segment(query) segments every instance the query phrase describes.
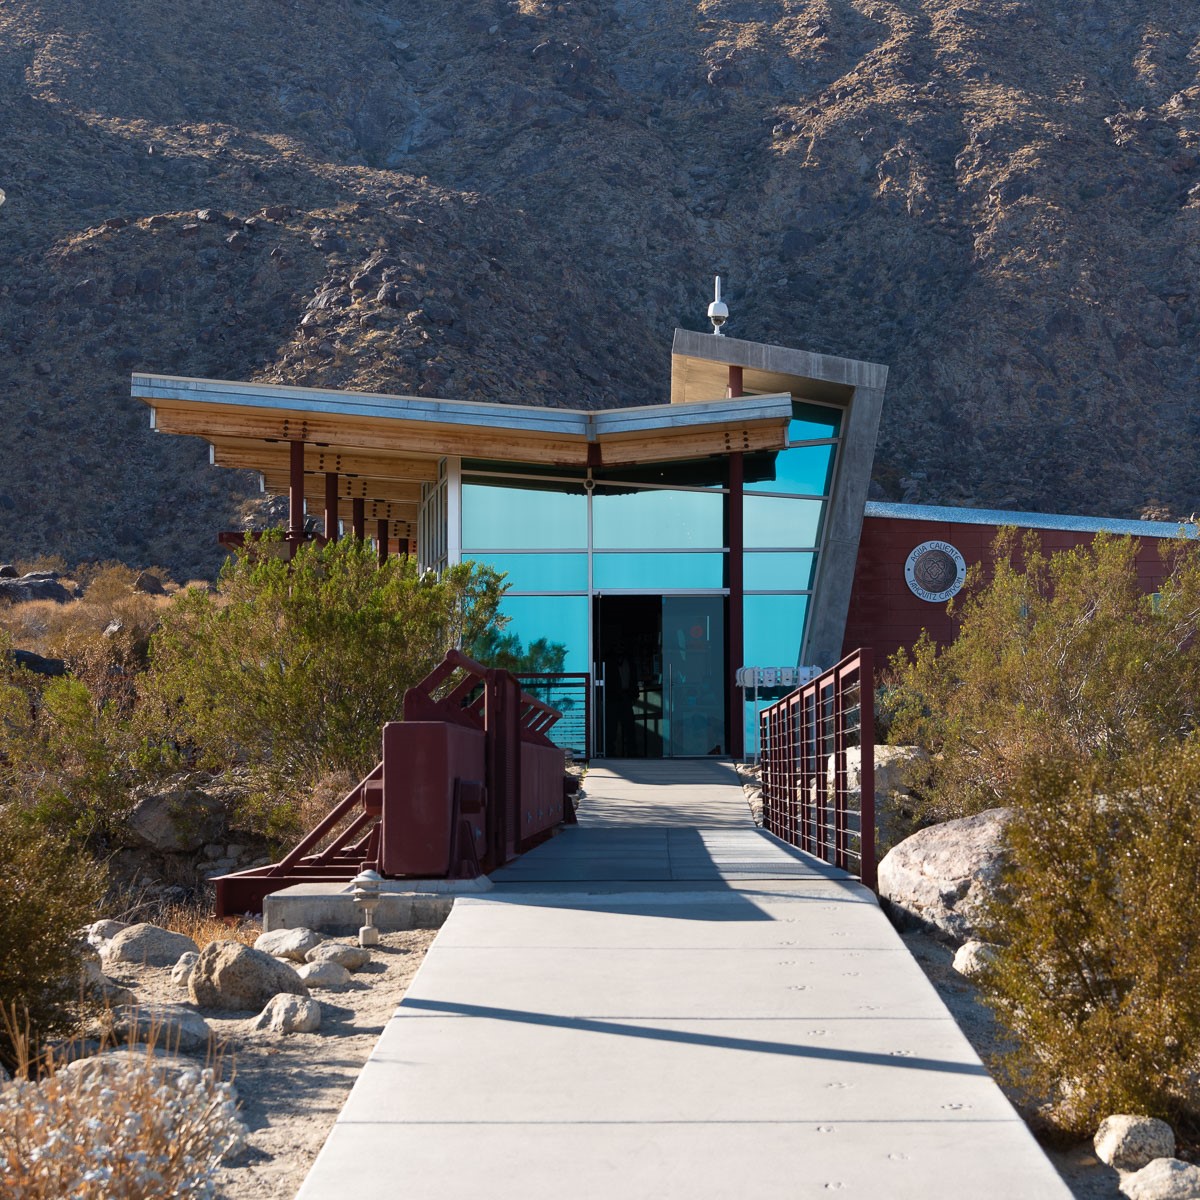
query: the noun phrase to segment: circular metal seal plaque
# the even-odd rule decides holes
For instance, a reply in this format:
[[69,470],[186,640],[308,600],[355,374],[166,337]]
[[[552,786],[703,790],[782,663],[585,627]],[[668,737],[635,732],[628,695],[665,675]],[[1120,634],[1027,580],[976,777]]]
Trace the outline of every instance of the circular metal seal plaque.
[[905,580],[910,590],[921,600],[934,603],[947,601],[960,590],[965,580],[967,567],[962,555],[953,545],[942,541],[927,541],[917,546],[909,555],[905,564]]

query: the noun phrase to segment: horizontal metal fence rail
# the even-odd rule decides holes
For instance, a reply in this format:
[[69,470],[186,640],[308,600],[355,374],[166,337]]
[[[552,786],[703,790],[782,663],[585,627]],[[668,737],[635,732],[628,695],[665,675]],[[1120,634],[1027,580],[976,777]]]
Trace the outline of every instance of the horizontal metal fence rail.
[[517,672],[516,676],[523,690],[560,713],[560,720],[546,733],[551,741],[571,753],[574,759],[589,760],[591,756],[591,677],[587,672],[575,673]]
[[[762,711],[760,715],[761,777],[765,827],[780,839],[857,876],[871,889],[876,889],[874,778],[874,691],[872,651],[866,647],[850,655],[818,677]],[[855,748],[859,753],[858,781],[855,787],[850,764]]]

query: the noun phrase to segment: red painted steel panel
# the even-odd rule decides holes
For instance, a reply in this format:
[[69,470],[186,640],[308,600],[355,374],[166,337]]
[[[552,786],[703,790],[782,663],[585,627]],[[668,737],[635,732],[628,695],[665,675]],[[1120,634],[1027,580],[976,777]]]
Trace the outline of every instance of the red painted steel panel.
[[[928,520],[867,517],[863,523],[859,552],[843,643],[843,654],[861,646],[873,647],[879,663],[885,662],[900,647],[910,647],[923,628],[940,644],[954,639],[956,622],[946,614],[946,605],[927,602],[914,595],[904,580],[904,566],[910,552],[924,541],[944,540],[958,548],[968,566],[988,560],[990,548],[1000,528],[994,525],[959,524]],[[1139,580],[1147,592],[1157,590],[1167,575],[1158,549],[1161,538],[1146,536],[1136,560]],[[1063,530],[1033,530],[1046,554],[1087,544],[1094,538],[1092,533]]]
[[383,729],[384,760],[382,834],[380,851],[381,873],[387,876],[445,877],[450,868],[456,778],[482,784],[485,777],[485,735],[482,731],[444,722],[405,721],[387,723]]

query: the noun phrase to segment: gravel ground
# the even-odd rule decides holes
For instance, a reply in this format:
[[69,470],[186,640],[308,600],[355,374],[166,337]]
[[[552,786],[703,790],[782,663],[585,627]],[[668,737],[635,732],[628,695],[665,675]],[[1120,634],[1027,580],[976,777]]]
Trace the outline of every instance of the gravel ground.
[[[251,1014],[203,1012],[221,1047],[218,1053],[224,1078],[232,1077],[239,1094],[241,1116],[249,1131],[248,1148],[217,1172],[218,1200],[286,1200],[295,1195],[322,1146],[360,1070],[404,994],[437,930],[413,930],[382,935],[382,944],[372,950],[372,963],[352,976],[353,984],[341,991],[314,989],[311,995],[322,1004],[322,1024],[318,1033],[275,1035],[249,1029]],[[108,976],[134,991],[139,1002],[189,1003],[186,992],[171,982],[171,968],[131,967],[124,963]]]

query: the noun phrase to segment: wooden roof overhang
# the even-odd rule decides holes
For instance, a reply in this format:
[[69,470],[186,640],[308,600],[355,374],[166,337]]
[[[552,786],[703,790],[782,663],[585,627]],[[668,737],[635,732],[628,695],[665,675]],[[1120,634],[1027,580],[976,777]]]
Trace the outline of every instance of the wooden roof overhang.
[[213,464],[258,471],[268,493],[285,494],[289,483],[290,442],[304,442],[305,498],[323,504],[325,473],[337,474],[339,494],[347,513],[354,498],[386,506],[379,519],[415,521],[422,483],[437,480],[439,458],[455,456],[573,468],[606,467],[783,448],[791,412],[791,394],[764,395],[699,403],[591,411],[433,399],[144,374],[133,375],[131,395],[151,407],[152,427],[160,432],[201,437],[209,443]]

